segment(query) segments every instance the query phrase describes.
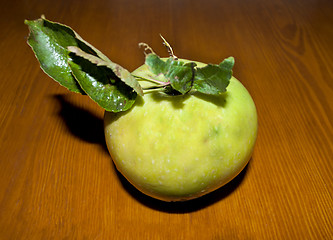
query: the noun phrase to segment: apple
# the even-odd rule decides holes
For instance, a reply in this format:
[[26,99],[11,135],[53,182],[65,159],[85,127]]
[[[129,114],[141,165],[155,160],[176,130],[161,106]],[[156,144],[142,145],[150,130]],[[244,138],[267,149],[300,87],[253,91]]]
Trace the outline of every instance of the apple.
[[[242,171],[251,157],[257,136],[257,116],[255,104],[247,90],[236,78],[232,77],[226,92],[219,96],[212,96],[198,93],[193,93],[176,96],[169,96],[160,92],[154,92],[139,96],[134,106],[128,111],[119,113],[105,112],[104,120],[105,138],[108,149],[118,171],[132,184],[143,193],[157,199],[165,201],[184,201],[199,197],[215,190],[226,184]],[[134,71],[133,75],[148,77],[152,74],[145,64]],[[205,64],[196,62],[199,67]]]

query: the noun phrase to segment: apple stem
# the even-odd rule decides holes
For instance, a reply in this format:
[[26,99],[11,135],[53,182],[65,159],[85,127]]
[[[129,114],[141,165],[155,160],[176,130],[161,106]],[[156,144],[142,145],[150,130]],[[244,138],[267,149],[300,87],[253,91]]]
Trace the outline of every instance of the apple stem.
[[160,81],[155,79],[143,77],[139,76],[133,75],[138,81],[147,81],[157,84],[161,86],[165,86],[170,85],[170,84],[169,80],[168,82]]
[[164,37],[160,34],[160,38],[161,37],[163,41],[163,45],[166,47],[170,57],[171,57],[175,60],[178,60],[178,57],[174,55],[173,49],[172,48],[170,44],[166,41]]
[[140,46],[138,47],[143,47],[144,49],[144,54],[147,55],[150,53],[155,54],[155,52],[153,50],[148,44],[144,43],[140,42],[142,43],[137,44]]
[[161,92],[161,88],[145,88],[147,89],[143,89],[144,93],[145,94],[155,92]]

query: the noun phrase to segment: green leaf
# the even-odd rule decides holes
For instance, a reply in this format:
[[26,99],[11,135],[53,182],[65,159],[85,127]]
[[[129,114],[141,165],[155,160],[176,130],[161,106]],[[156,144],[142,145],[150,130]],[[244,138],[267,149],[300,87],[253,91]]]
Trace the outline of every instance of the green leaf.
[[115,75],[113,71],[105,66],[98,66],[90,61],[82,57],[71,54],[69,64],[72,72],[78,82],[83,90],[87,93],[90,98],[107,111],[115,112],[124,111],[128,110],[134,104],[137,94],[132,88],[128,86]]
[[232,70],[234,63],[234,58],[230,57],[221,62],[219,65],[209,64],[201,68],[197,68],[195,62],[184,62],[171,57],[164,61],[160,57],[153,53],[146,55],[146,60],[145,62],[148,66],[151,72],[157,76],[163,74],[167,82],[170,82],[172,89],[177,91],[182,94],[188,93],[192,88],[197,91],[207,94],[213,95],[217,95],[225,92],[232,76]]
[[187,63],[185,64],[184,62],[170,58],[166,61],[168,67],[168,71],[165,75],[165,76],[170,82],[172,87],[176,90],[183,94],[184,94],[188,93],[191,89],[192,88],[195,74],[195,69],[193,68],[197,65],[193,62]]
[[168,67],[165,61],[163,61],[160,57],[155,54],[151,53],[152,54],[147,54],[145,59],[145,63],[149,68],[149,69],[152,73],[156,75],[160,75],[161,74],[166,75],[168,70]]
[[200,92],[207,94],[216,95],[220,94],[226,91],[227,86],[229,85],[230,79],[232,76],[232,68],[234,64],[234,57],[229,57],[222,62],[218,65],[209,64],[202,68],[198,68],[194,81],[193,88]]
[[70,51],[78,56],[82,57],[97,65],[98,66],[105,66],[111,69],[117,77],[121,80],[126,84],[132,88],[141,96],[143,96],[143,91],[137,80],[136,80],[128,70],[115,63],[110,60],[104,60],[91,54],[89,54],[83,51],[79,48],[74,46],[69,46],[68,49]]
[[191,90],[193,83],[195,71],[194,67],[197,65],[193,62],[187,63],[174,59],[176,58],[171,57],[164,61],[159,57],[155,54],[147,54],[145,63],[149,67],[150,71],[156,75],[164,74],[166,81],[170,83],[173,89],[181,93],[181,94],[185,94]]
[[[63,86],[74,92],[80,93],[84,93],[72,75],[68,62],[68,53],[67,46],[78,46],[82,44],[75,38],[75,33],[69,28],[60,24],[51,22],[43,18],[32,21],[25,21],[29,28],[30,32],[28,39],[28,43],[31,47],[41,65],[42,70],[48,75]],[[89,51],[90,50],[87,46],[85,50]]]
[[[136,94],[133,89],[140,95],[144,95],[140,85],[130,72],[107,58],[104,54],[80,37],[77,33],[67,26],[46,20],[42,15],[42,18],[32,21],[25,21],[30,30],[28,41],[45,73],[63,86],[74,92],[87,94],[102,107],[108,111],[124,111],[130,108],[133,104],[135,100]],[[74,53],[79,57],[73,57]]]
[[[137,94],[143,95],[143,91],[136,78],[127,70],[107,58],[104,54],[80,37],[77,33],[67,26],[57,23],[49,21],[43,18],[32,21],[24,21],[28,26],[30,31],[28,41],[40,64],[43,71],[56,81],[70,90],[79,93],[86,94],[106,110],[115,112],[128,110],[133,104],[136,98]],[[161,90],[169,94],[186,94],[192,89],[203,93],[216,95],[225,92],[231,78],[234,61],[232,57],[226,59],[218,65],[209,64],[201,68],[197,68],[195,62],[181,61],[175,56],[171,47],[162,36],[164,44],[167,48],[170,56],[166,61],[157,56],[147,44],[143,44],[146,50],[150,50],[151,54],[146,54],[146,58],[145,62],[154,76],[150,76],[146,79],[140,79],[155,83],[158,85],[149,87],[148,90]]]
[[225,59],[219,64],[219,66],[220,68],[226,71],[230,74],[232,74],[232,69],[234,65],[235,62],[234,57],[229,57]]

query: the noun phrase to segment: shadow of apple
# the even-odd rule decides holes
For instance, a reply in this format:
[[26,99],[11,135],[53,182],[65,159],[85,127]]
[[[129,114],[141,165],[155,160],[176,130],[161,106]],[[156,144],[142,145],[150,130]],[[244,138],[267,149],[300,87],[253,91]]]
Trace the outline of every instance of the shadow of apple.
[[119,171],[115,170],[124,188],[131,196],[142,204],[152,209],[159,211],[170,213],[188,213],[197,211],[203,209],[216,203],[228,197],[240,186],[243,181],[250,166],[251,160],[250,160],[243,170],[232,180],[225,185],[214,191],[201,197],[187,201],[169,202],[162,201],[151,197],[144,194],[138,190],[130,183],[127,180]]

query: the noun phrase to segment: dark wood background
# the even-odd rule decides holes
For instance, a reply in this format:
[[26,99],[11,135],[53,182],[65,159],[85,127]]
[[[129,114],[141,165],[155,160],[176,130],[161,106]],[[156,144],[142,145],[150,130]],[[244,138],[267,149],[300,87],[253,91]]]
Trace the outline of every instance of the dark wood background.
[[[167,1],[157,0],[42,0],[10,0],[0,2],[0,235],[0,239],[246,239],[333,239],[333,186],[333,125],[333,0],[171,0]],[[114,61],[131,70],[142,64],[145,58],[137,43],[146,41],[161,55],[166,53],[159,37],[160,33],[171,43],[177,56],[204,62],[217,63],[231,55],[236,59],[234,74],[249,90],[257,106],[259,121],[259,133],[255,150],[251,161],[241,174],[228,184],[211,194],[193,201],[181,203],[164,203],[142,195],[118,174],[105,147],[102,122],[103,110],[86,97],[69,92],[43,74],[26,40],[29,31],[23,20],[39,18],[44,13],[47,18],[70,26]]]

